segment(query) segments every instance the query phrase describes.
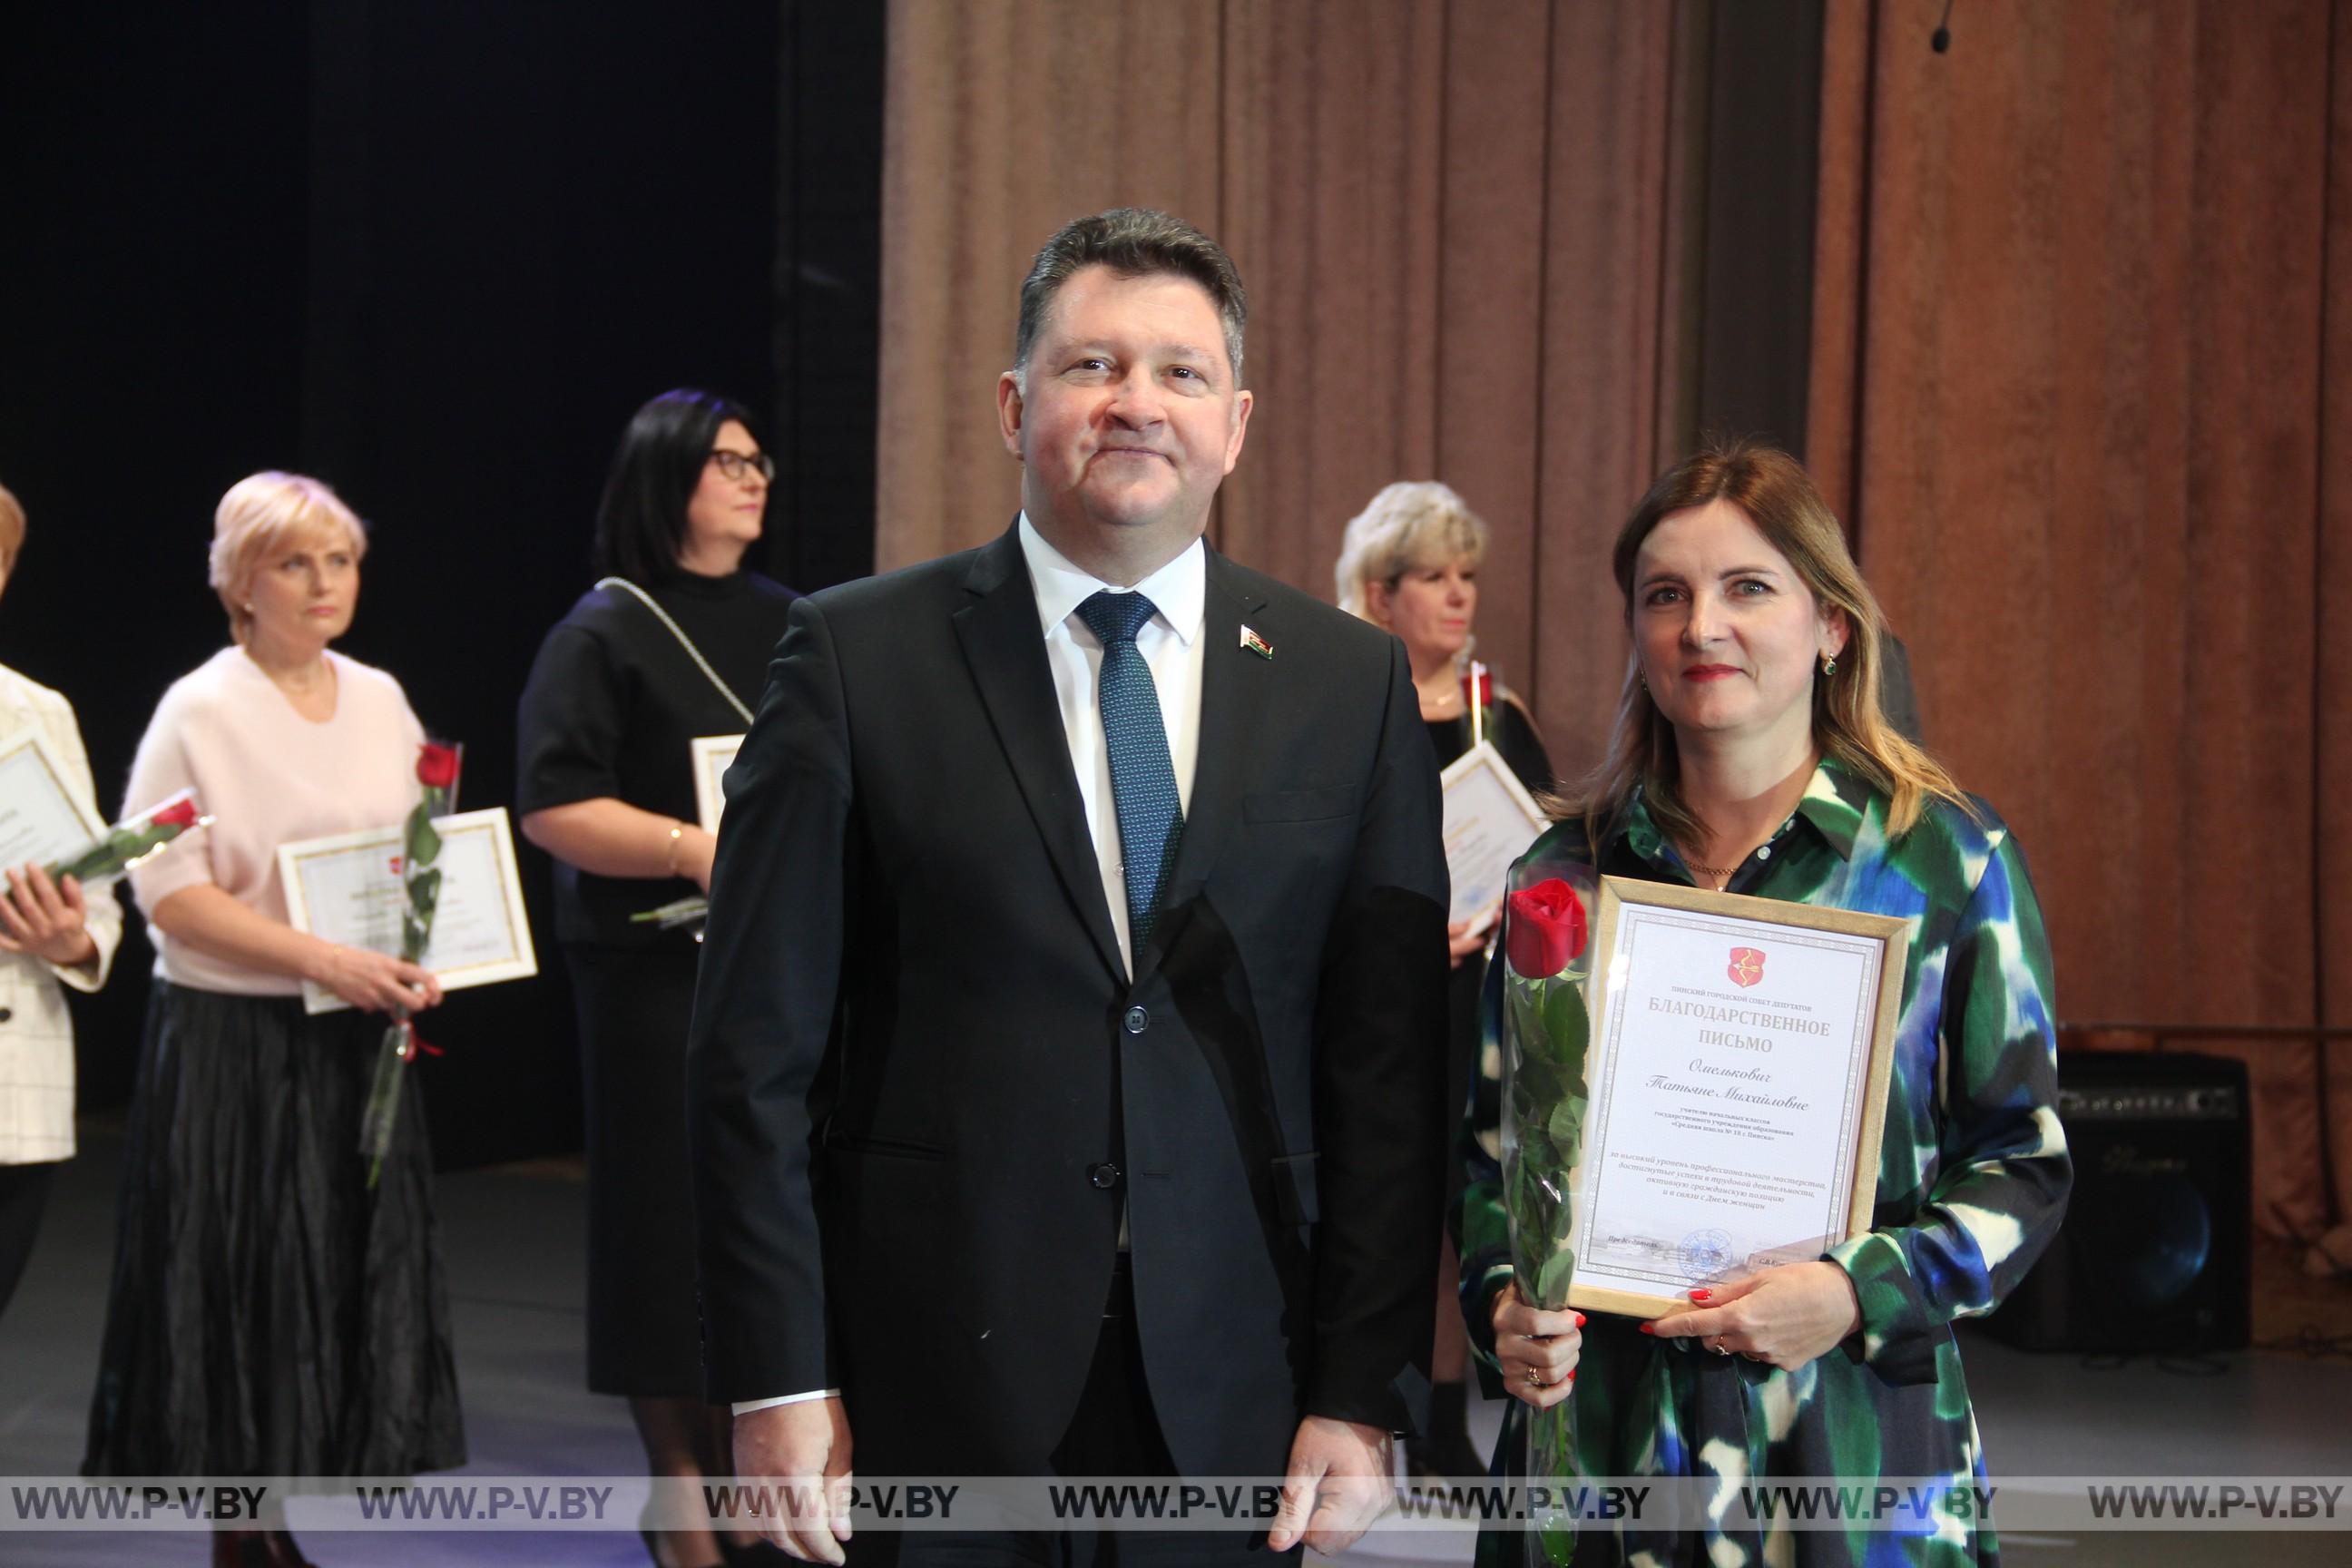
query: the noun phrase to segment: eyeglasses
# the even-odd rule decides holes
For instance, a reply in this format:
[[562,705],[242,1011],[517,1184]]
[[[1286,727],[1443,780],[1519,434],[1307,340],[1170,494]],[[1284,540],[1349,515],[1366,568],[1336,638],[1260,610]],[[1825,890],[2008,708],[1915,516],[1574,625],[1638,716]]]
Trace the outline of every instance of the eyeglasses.
[[756,470],[764,480],[772,481],[775,474],[775,465],[772,459],[764,454],[747,454],[723,448],[716,448],[709,456],[709,460],[717,464],[723,477],[730,481],[742,481],[749,470]]

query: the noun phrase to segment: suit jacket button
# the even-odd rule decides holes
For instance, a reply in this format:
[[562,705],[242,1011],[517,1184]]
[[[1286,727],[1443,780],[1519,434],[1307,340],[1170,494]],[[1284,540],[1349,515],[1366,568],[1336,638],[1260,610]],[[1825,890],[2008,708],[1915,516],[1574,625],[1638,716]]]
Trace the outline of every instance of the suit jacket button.
[[1097,1189],[1107,1190],[1115,1187],[1120,1180],[1121,1173],[1115,1163],[1105,1162],[1091,1167],[1087,1173],[1089,1184]]
[[13,1016],[13,1010],[5,1006],[0,1006],[0,1024],[9,1023]]
[[1139,1036],[1146,1030],[1150,1023],[1150,1015],[1142,1005],[1133,1005],[1126,1013],[1124,1018],[1125,1026],[1128,1032]]

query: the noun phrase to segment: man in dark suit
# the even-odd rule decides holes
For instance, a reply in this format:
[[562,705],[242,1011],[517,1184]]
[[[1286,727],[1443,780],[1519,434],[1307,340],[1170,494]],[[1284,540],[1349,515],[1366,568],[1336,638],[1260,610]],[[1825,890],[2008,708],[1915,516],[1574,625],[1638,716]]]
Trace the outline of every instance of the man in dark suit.
[[[1022,517],[986,547],[818,594],[796,603],[757,721],[730,775],[689,1062],[711,1396],[735,1404],[738,1472],[804,1483],[857,1468],[866,1475],[1288,1475],[1297,1503],[1269,1544],[1337,1550],[1362,1527],[1341,1481],[1379,1475],[1424,1372],[1441,1171],[1446,893],[1436,777],[1400,644],[1365,625],[1221,557],[1202,542],[1215,489],[1241,456],[1253,395],[1240,387],[1244,307],[1240,279],[1214,241],[1162,214],[1122,209],[1074,222],[1046,244],[1023,289],[1014,365],[997,388],[1003,439],[1024,467]],[[958,1542],[953,1562],[1145,1562],[1168,1538]],[[796,1556],[842,1560],[823,1510],[778,1531]],[[876,1543],[919,1562],[940,1536]],[[1247,1541],[1184,1545],[1185,1562]]]

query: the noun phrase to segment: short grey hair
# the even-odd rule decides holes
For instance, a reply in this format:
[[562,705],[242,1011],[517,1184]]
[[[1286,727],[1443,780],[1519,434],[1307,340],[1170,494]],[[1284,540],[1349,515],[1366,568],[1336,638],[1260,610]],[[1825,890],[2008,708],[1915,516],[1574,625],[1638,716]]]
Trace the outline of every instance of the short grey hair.
[[1194,281],[1207,293],[1220,318],[1235,387],[1242,384],[1247,303],[1244,287],[1229,256],[1213,238],[1183,221],[1159,210],[1123,206],[1072,221],[1050,237],[1037,254],[1021,287],[1013,371],[1024,379],[1034,344],[1045,316],[1063,284],[1082,268],[1099,264],[1126,278],[1166,274]]
[[1474,566],[1481,561],[1488,546],[1489,528],[1448,485],[1434,481],[1399,481],[1384,487],[1346,527],[1334,578],[1339,606],[1360,618],[1369,619],[1367,586],[1376,581],[1392,587],[1409,569],[1467,559]]

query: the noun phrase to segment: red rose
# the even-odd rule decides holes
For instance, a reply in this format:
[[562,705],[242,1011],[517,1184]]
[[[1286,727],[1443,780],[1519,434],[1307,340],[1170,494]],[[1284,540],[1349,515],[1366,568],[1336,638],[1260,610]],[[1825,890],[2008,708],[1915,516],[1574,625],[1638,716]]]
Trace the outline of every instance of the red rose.
[[459,754],[457,749],[427,742],[421,746],[415,773],[420,783],[427,788],[446,790],[454,787],[459,773]]
[[193,799],[184,796],[171,803],[155,812],[150,819],[151,826],[173,827],[184,830],[194,827],[198,819],[198,811]]
[[1464,679],[1465,701],[1471,706],[1483,708],[1491,706],[1494,699],[1492,672],[1481,668],[1475,676],[1465,673]]
[[1555,878],[1507,894],[1504,947],[1512,971],[1526,978],[1538,979],[1555,975],[1583,952],[1589,940],[1585,909],[1573,889],[1564,880]]

